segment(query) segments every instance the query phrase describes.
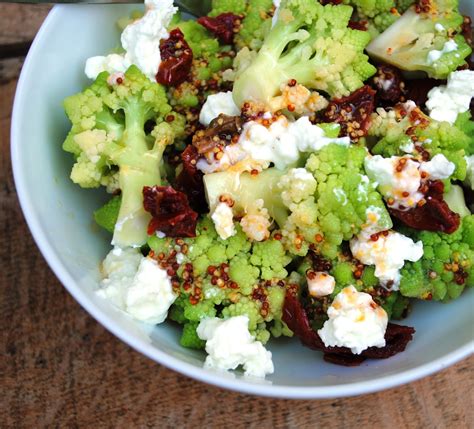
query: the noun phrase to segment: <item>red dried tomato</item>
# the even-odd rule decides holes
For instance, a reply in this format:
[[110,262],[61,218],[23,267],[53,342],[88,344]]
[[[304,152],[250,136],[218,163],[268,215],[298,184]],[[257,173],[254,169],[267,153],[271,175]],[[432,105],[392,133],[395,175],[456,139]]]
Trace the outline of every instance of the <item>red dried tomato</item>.
[[188,77],[191,69],[193,58],[193,53],[187,42],[185,41],[184,36],[180,29],[177,28],[171,31],[168,39],[164,39],[160,41],[160,46],[161,62],[156,77],[157,82],[164,85],[172,86],[176,86],[185,81]]
[[282,319],[300,340],[306,346],[314,350],[318,350],[324,352],[324,359],[329,362],[340,365],[349,366],[356,366],[360,364],[367,358],[378,359],[385,359],[405,350],[408,343],[412,338],[415,332],[414,328],[400,325],[388,324],[385,336],[386,346],[379,348],[375,347],[371,347],[365,350],[359,355],[353,354],[350,349],[343,347],[326,347],[318,334],[311,327],[307,315],[297,296],[291,293],[287,292],[283,308],[283,315]]
[[188,145],[185,150],[181,153],[181,157],[183,168],[176,178],[176,188],[187,195],[191,207],[199,213],[203,213],[207,211],[208,207],[205,199],[205,195],[202,172],[198,170],[196,166],[199,156],[197,149],[192,145]]
[[353,141],[356,141],[367,134],[370,123],[370,116],[374,109],[376,92],[370,86],[366,85],[346,97],[332,100],[322,115],[324,120],[328,122],[338,122],[341,127],[340,136],[350,136]]
[[427,181],[428,188],[425,197],[426,204],[418,205],[410,210],[404,211],[389,208],[390,213],[406,225],[419,230],[438,231],[450,234],[458,229],[460,222],[460,216],[451,210],[443,198],[444,186],[443,182],[439,181]]
[[393,105],[399,102],[405,101],[405,92],[406,94],[405,83],[403,80],[401,71],[392,65],[382,64],[377,67],[377,71],[371,80],[371,84],[377,92],[377,99],[383,102],[388,102],[389,105]]
[[348,27],[355,30],[363,31],[367,31],[368,29],[368,21],[364,20],[360,21],[354,21],[350,20],[348,24]]
[[447,80],[443,80],[445,81],[428,78],[421,79],[409,80],[405,81],[406,97],[407,100],[411,100],[415,102],[417,106],[423,106],[428,98],[427,94],[433,87],[445,84]]
[[241,16],[236,15],[232,13],[223,13],[215,17],[210,17],[206,16],[198,18],[197,22],[200,24],[216,36],[222,43],[227,44],[232,44],[234,36],[238,31],[242,18]]
[[197,222],[198,214],[189,207],[188,198],[184,193],[177,191],[170,186],[155,186],[151,187],[145,186],[143,189],[144,209],[152,215],[152,219],[148,226],[148,234],[151,235],[157,231],[161,231],[170,237],[196,237],[195,231]]

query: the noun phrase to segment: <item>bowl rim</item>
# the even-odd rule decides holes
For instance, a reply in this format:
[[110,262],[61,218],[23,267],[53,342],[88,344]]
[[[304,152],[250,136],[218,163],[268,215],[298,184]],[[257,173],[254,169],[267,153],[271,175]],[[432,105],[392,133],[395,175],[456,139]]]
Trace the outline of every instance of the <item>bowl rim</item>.
[[324,399],[346,397],[376,392],[398,386],[421,378],[443,369],[474,353],[474,340],[433,361],[405,371],[367,381],[348,383],[332,386],[308,387],[287,386],[248,382],[243,379],[226,377],[221,374],[201,368],[168,354],[142,339],[136,338],[117,325],[111,317],[103,313],[93,300],[86,295],[61,263],[46,235],[41,227],[40,220],[26,184],[26,179],[20,166],[22,148],[21,141],[21,129],[19,121],[22,106],[26,101],[25,85],[32,73],[32,59],[40,48],[42,41],[65,9],[73,7],[81,7],[81,5],[55,5],[46,18],[36,36],[24,63],[18,82],[14,99],[11,122],[11,158],[14,180],[21,208],[32,235],[45,260],[58,279],[79,304],[98,322],[110,332],[132,348],[156,362],[194,379],[223,388],[244,393],[269,397],[296,399]]

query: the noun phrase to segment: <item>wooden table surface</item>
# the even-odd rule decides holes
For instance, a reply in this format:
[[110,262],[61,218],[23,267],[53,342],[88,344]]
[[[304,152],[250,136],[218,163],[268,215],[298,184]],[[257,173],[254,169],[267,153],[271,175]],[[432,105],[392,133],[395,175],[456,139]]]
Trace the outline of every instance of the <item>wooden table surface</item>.
[[[21,60],[0,60],[0,208],[0,262],[0,327],[1,331],[0,384],[1,388],[0,411],[0,427],[20,428],[61,427],[120,427],[199,428],[232,426],[236,428],[307,427],[342,428],[374,427],[381,428],[474,428],[473,370],[474,356],[466,359],[448,369],[416,382],[380,393],[345,399],[314,401],[275,400],[234,393],[200,383],[165,368],[138,354],[109,333],[94,320],[73,300],[51,272],[32,239],[20,210],[12,177],[9,154],[9,133],[12,101]],[[31,39],[48,11],[48,6],[0,5],[0,43]]]

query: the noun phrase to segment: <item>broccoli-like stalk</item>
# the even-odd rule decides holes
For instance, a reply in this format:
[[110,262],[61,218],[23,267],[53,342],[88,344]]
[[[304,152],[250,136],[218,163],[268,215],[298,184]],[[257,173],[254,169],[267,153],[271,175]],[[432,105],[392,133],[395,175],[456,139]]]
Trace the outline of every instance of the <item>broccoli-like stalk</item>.
[[63,146],[65,150],[72,152],[78,157],[71,173],[72,181],[84,187],[98,187],[109,172],[118,170],[118,184],[122,194],[119,214],[114,230],[113,243],[120,247],[139,246],[145,243],[147,235],[146,228],[151,216],[143,209],[142,190],[144,186],[160,185],[160,166],[165,147],[173,141],[174,135],[170,126],[163,122],[155,127],[149,136],[145,130],[145,125],[149,120],[159,124],[172,109],[167,102],[165,91],[159,84],[151,82],[136,66],[131,66],[124,75],[109,83],[109,73],[103,72],[93,84],[82,93],[68,98],[65,102],[65,109],[72,123],[72,128]]
[[367,47],[367,51],[371,57],[393,65],[403,70],[412,71],[424,71],[431,77],[438,79],[445,79],[450,72],[465,64],[465,60],[470,54],[472,50],[460,32],[464,17],[459,13],[457,0],[429,0],[421,6],[414,6],[410,8],[386,30],[372,41]]
[[345,96],[362,86],[364,81],[375,72],[375,68],[369,64],[367,56],[362,53],[371,36],[366,32],[347,28],[352,12],[352,7],[342,5],[338,6],[331,5],[323,6],[317,2],[302,0],[283,0],[280,6],[276,23],[266,36],[259,52],[247,68],[239,72],[234,84],[233,91],[234,100],[239,107],[248,101],[266,104],[279,92],[281,86],[293,79],[310,89],[322,90],[336,97]]
[[[425,115],[419,108],[410,102],[404,104],[400,104],[391,110],[378,109],[372,116],[371,125],[369,129],[369,136],[380,138],[372,148],[371,153],[387,157],[411,153],[415,156],[422,156],[425,151],[431,158],[438,154],[444,155],[447,159],[455,164],[456,168],[452,176],[453,179],[465,180],[466,172],[466,161],[464,157],[472,146],[472,137],[468,136],[459,128],[446,122],[438,122]],[[469,125],[462,123],[463,128],[467,130]]]
[[270,215],[279,225],[283,225],[288,215],[288,211],[280,197],[280,193],[277,187],[278,181],[286,172],[274,168],[270,168],[255,175],[246,172],[241,174],[229,171],[207,174],[203,177],[207,199],[212,212],[219,202],[221,196],[230,197],[234,203],[233,210],[235,216],[243,215],[247,212],[249,208],[254,206],[256,200],[262,199],[264,202],[264,207],[268,210]]
[[430,300],[448,300],[457,298],[466,286],[474,286],[474,215],[469,215],[462,218],[461,226],[452,234],[448,234],[424,231],[416,232],[412,230],[404,231],[415,240],[422,240],[424,252],[422,259],[416,262],[407,262],[401,271],[400,291],[404,296]]

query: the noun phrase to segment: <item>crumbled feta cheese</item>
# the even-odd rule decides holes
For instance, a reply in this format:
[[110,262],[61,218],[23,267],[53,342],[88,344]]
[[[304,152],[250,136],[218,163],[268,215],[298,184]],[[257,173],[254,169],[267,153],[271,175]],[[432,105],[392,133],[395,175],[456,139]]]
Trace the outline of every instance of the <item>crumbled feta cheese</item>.
[[268,238],[270,235],[269,229],[271,225],[270,217],[267,209],[263,207],[264,203],[263,199],[257,199],[253,207],[248,208],[247,213],[242,218],[240,222],[243,231],[251,240],[258,241],[262,241]]
[[446,42],[441,50],[432,50],[428,52],[427,58],[427,62],[428,64],[432,64],[436,62],[438,60],[445,54],[457,50],[458,46],[456,42],[452,39],[451,39]]
[[298,116],[304,115],[309,116],[327,107],[329,103],[322,95],[315,91],[311,91],[304,86],[299,84],[293,85],[283,84],[280,89],[282,94],[272,98],[269,103],[270,110],[274,112],[280,110],[291,109],[291,113]]
[[467,169],[465,183],[469,186],[470,186],[473,191],[474,189],[474,155],[469,155],[471,156],[466,156],[465,158],[467,165]]
[[314,152],[331,143],[341,144],[347,147],[350,143],[349,137],[337,138],[330,138],[326,137],[323,129],[318,126],[311,123],[307,117],[302,117],[293,122],[289,122],[285,117],[280,117],[277,121],[273,122],[268,128],[255,121],[251,121],[244,124],[243,130],[238,143],[251,159],[260,161],[273,162],[276,168],[280,169],[284,169],[289,165],[295,162],[299,159],[300,152]]
[[296,121],[290,122],[283,116],[267,127],[256,121],[250,121],[244,124],[243,130],[237,143],[226,146],[220,159],[210,162],[202,157],[197,163],[197,168],[206,174],[219,171],[229,170],[239,172],[266,169],[272,161],[278,169],[284,169],[289,165],[297,161],[300,156],[300,152],[314,152],[331,143],[347,146],[351,143],[349,137],[337,138],[330,138],[326,137],[322,128],[311,123],[307,117],[300,118]]
[[115,248],[108,254],[103,263],[103,273],[105,278],[101,283],[101,288],[97,291],[98,295],[109,300],[117,307],[129,314],[136,319],[149,324],[155,324],[163,322],[167,316],[168,309],[176,298],[172,288],[170,279],[165,271],[159,267],[156,261],[142,256],[140,250],[135,248],[127,248],[123,249]]
[[138,248],[127,248],[123,249],[116,247],[108,253],[102,264],[102,272],[104,279],[101,283],[101,288],[97,291],[97,295],[110,300],[113,304],[121,309],[125,309],[125,294],[126,290],[132,282],[135,275],[138,269],[142,256]]
[[455,164],[449,161],[445,156],[441,154],[436,154],[430,161],[426,162],[422,162],[420,166],[420,171],[426,172],[431,180],[445,179],[451,176],[455,169]]
[[[406,210],[415,207],[418,202],[423,198],[423,194],[418,191],[421,183],[421,175],[419,169],[420,164],[407,157],[401,157],[393,156],[389,158],[384,158],[378,155],[365,158],[365,168],[367,173],[370,178],[378,183],[378,188],[383,195],[388,199],[393,200],[393,204],[390,204],[390,207],[401,210]],[[401,165],[400,161],[404,162],[403,168],[397,172],[397,167]]]
[[208,126],[213,119],[216,118],[219,114],[223,114],[231,116],[235,116],[240,115],[240,110],[235,104],[232,97],[232,91],[228,91],[226,92],[221,92],[214,94],[208,96],[206,100],[201,109],[199,119],[200,123],[206,126]]
[[219,202],[213,212],[211,218],[213,221],[217,232],[220,237],[224,240],[236,234],[235,226],[233,220],[233,214],[232,209],[229,205],[224,202]]
[[459,113],[466,112],[469,108],[472,97],[474,97],[474,71],[470,70],[459,70],[451,73],[448,77],[447,85],[438,86],[431,89],[428,94],[428,99],[426,102],[426,106],[430,112],[430,117],[438,121],[446,121],[453,125]]
[[306,277],[308,288],[309,294],[314,297],[321,297],[329,295],[333,293],[335,288],[335,281],[334,277],[324,272],[318,272],[310,271],[306,273]]
[[162,269],[154,259],[146,257],[141,259],[140,265],[132,283],[127,290],[125,299],[126,307],[125,311],[136,319],[149,324],[158,324],[163,322],[166,318],[170,307],[178,296],[173,291],[170,279],[165,270]]
[[445,27],[441,24],[440,23],[436,23],[435,25],[435,29],[437,32],[441,32],[445,31]]
[[126,52],[124,55],[113,54],[106,56],[98,56],[90,58],[86,61],[85,73],[90,79],[95,79],[100,72],[107,71],[110,73],[119,72],[125,72],[131,64],[135,64],[150,80],[155,81],[161,59],[159,45],[161,39],[167,39],[169,35],[166,29],[177,10],[173,5],[173,0],[145,0],[145,5],[146,11],[142,18],[133,22],[125,28],[121,36],[121,42],[122,46]]
[[329,319],[324,324],[322,329],[318,330],[318,333],[325,345],[329,347],[347,347],[351,349],[352,353],[359,354],[366,349],[370,347],[385,347],[385,333],[388,322],[388,316],[384,309],[375,303],[370,295],[366,293],[357,291],[354,286],[348,286],[339,293],[334,300],[328,310]]
[[101,72],[106,71],[111,74],[118,73],[123,73],[129,68],[131,64],[128,59],[121,55],[117,54],[111,54],[107,56],[97,56],[91,57],[86,60],[85,71],[86,76],[91,79],[95,80]]
[[235,369],[242,364],[246,376],[263,377],[274,372],[271,352],[266,349],[260,341],[256,341],[249,331],[248,326],[249,321],[248,316],[243,316],[230,317],[229,319],[209,318],[202,319],[197,328],[197,333],[199,338],[206,341],[205,349],[208,354],[205,361],[205,367],[223,370]]
[[404,266],[405,261],[417,262],[423,255],[423,245],[421,241],[414,243],[412,239],[394,231],[386,231],[378,234],[375,238],[366,232],[361,233],[350,241],[350,246],[353,256],[365,265],[375,265],[375,275],[380,281],[382,285],[393,290],[398,290],[400,279],[400,274],[399,270]]
[[158,238],[162,238],[166,237],[166,234],[164,232],[160,231],[156,231],[156,233],[155,233]]

